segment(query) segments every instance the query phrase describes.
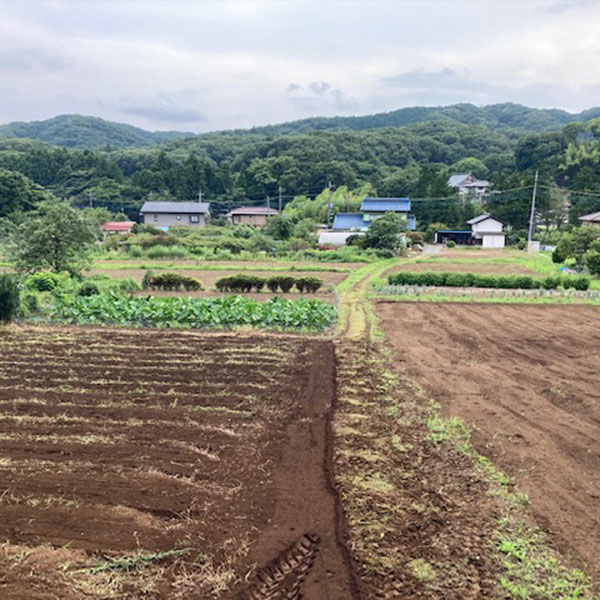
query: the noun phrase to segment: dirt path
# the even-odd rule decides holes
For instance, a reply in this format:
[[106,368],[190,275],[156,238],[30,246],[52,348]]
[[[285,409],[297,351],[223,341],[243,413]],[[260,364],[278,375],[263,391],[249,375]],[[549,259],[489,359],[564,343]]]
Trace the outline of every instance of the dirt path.
[[306,362],[311,365],[309,380],[299,401],[298,413],[287,428],[287,441],[274,476],[274,484],[278,491],[275,509],[269,524],[261,533],[251,553],[251,558],[261,567],[254,583],[241,594],[241,598],[284,600],[295,599],[299,584],[303,582],[303,597],[312,600],[354,600],[357,596],[348,553],[340,538],[342,534],[335,494],[331,479],[330,414],[335,398],[335,366],[332,342],[312,344],[312,354]]
[[600,312],[592,307],[510,305],[382,303],[377,308],[403,367],[418,380],[447,413],[464,419],[473,430],[473,441],[477,450],[489,457],[514,479],[518,487],[529,495],[531,508],[538,521],[562,550],[581,559],[600,573],[600,403],[598,393],[598,360],[600,356]]

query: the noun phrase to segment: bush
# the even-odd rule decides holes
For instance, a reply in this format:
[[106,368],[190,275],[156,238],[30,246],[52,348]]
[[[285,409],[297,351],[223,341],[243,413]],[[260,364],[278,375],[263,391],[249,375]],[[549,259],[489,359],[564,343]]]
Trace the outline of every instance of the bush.
[[449,240],[446,244],[447,248],[453,248],[457,245],[456,244],[453,240]]
[[218,291],[241,292],[249,293],[254,289],[256,292],[260,292],[265,285],[266,279],[253,275],[238,274],[222,278],[217,281],[215,285]]
[[12,320],[17,314],[20,302],[20,296],[16,280],[13,275],[5,274],[0,274],[0,322],[7,322]]
[[296,287],[300,293],[304,293],[305,291],[309,293],[314,293],[323,286],[323,282],[320,278],[308,276],[309,277],[304,277],[296,278],[295,283]]
[[276,293],[278,291],[279,287],[279,278],[280,277],[274,276],[267,279],[266,284],[269,289],[272,293]]
[[153,279],[153,275],[151,270],[147,270],[144,275],[142,279],[142,288],[145,290],[149,289],[151,285]]
[[80,287],[77,293],[79,296],[90,297],[88,296],[96,295],[100,293],[98,286],[94,282],[90,281],[85,281]]
[[46,271],[39,271],[27,277],[25,284],[26,289],[41,291],[52,291],[60,284],[61,278],[59,274]]
[[388,282],[392,285],[411,285],[434,286],[465,287],[479,287],[505,289],[534,289],[540,287],[546,289],[555,289],[562,285],[566,288],[570,287],[580,290],[587,290],[591,284],[589,278],[581,277],[562,278],[558,276],[549,276],[541,280],[536,280],[528,276],[511,276],[477,275],[469,273],[461,273],[413,272],[401,271],[388,276]]
[[584,256],[584,262],[587,267],[592,275],[600,276],[600,251],[594,250],[588,250]]
[[279,286],[283,293],[285,293],[289,292],[294,285],[296,280],[292,277],[288,276],[281,276],[279,279]]
[[194,291],[201,290],[202,288],[201,282],[194,278],[171,272],[162,273],[153,276],[148,272],[144,277],[143,284],[148,288],[169,291],[178,290],[182,288],[188,291]]
[[21,313],[24,317],[32,314],[38,312],[40,307],[39,296],[37,292],[28,292],[22,295],[21,302]]
[[552,253],[552,262],[556,264],[564,263],[564,259],[561,253],[558,249],[559,248],[555,248]]

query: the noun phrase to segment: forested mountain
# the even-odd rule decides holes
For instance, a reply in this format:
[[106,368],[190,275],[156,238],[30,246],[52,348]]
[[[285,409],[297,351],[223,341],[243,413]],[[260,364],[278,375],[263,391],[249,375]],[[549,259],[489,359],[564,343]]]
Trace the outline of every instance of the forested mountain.
[[511,103],[505,103],[479,107],[469,104],[460,104],[438,107],[413,107],[377,114],[353,117],[311,118],[280,124],[257,127],[246,131],[255,133],[278,134],[301,133],[317,130],[342,129],[362,130],[375,128],[403,126],[428,121],[450,120],[469,125],[484,125],[491,128],[510,128],[522,131],[543,131],[557,129],[571,122],[585,122],[600,116],[600,107],[590,109],[577,114],[573,114],[559,109],[537,109]]
[[61,115],[44,121],[18,122],[0,125],[0,138],[21,138],[39,140],[52,145],[70,148],[92,149],[107,148],[116,149],[151,146],[178,139],[195,137],[209,139],[225,135],[244,136],[257,134],[280,135],[342,129],[358,131],[377,128],[400,127],[424,122],[445,120],[470,125],[479,125],[494,129],[502,129],[504,134],[516,136],[525,132],[557,130],[570,123],[585,122],[600,116],[600,108],[594,108],[575,114],[556,109],[538,109],[510,103],[479,107],[469,104],[460,104],[438,107],[411,107],[372,115],[344,117],[317,117],[284,123],[230,131],[199,134],[171,131],[150,132],[130,125],[82,115]]
[[[85,149],[55,147],[37,140],[0,139],[0,194],[7,192],[0,205],[0,218],[25,204],[34,184],[59,197],[70,199],[77,205],[87,205],[90,193],[96,206],[104,206],[136,218],[142,202],[148,198],[190,200],[202,189],[203,197],[218,209],[234,204],[274,202],[281,185],[284,203],[299,195],[315,196],[331,183],[334,188],[344,186],[355,189],[368,183],[374,194],[385,196],[411,196],[420,226],[440,219],[453,226],[462,224],[467,213],[450,209],[455,192],[445,185],[450,172],[472,171],[477,177],[490,179],[494,189],[486,207],[519,229],[527,223],[534,171],[540,170],[539,204],[545,220],[560,218],[567,200],[572,203],[571,220],[575,222],[578,215],[600,209],[600,119],[591,119],[594,109],[580,114],[588,122],[570,122],[551,131],[529,131],[535,115],[556,121],[575,118],[561,111],[538,111],[526,108],[519,118],[514,105],[497,105],[485,109],[494,121],[512,125],[466,124],[446,117],[403,125],[354,130],[349,128],[280,135],[258,131],[212,133],[169,141],[161,145],[135,148]],[[501,190],[519,188],[518,192],[497,193]],[[530,123],[519,131],[517,122]]]
[[193,134],[171,131],[151,132],[126,124],[113,122],[95,117],[76,115],[61,115],[48,120],[27,122],[14,122],[0,126],[0,138],[24,138],[38,140],[57,146],[72,148],[100,148],[104,147],[121,148],[156,145],[171,140],[188,136]]

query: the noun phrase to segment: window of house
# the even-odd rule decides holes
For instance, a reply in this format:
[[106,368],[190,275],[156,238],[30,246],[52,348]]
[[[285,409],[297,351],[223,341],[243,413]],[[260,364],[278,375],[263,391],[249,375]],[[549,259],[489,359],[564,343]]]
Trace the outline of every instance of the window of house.
[[199,215],[190,215],[189,219],[190,223],[199,223]]
[[153,215],[153,219],[154,221],[158,221],[158,215],[154,214],[156,215]]

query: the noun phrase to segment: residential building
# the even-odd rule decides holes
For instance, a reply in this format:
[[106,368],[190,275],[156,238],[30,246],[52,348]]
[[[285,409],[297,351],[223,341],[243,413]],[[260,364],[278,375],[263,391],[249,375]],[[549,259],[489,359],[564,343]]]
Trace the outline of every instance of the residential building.
[[210,219],[209,203],[205,202],[180,202],[146,201],[140,211],[140,222],[147,224],[166,231],[171,227],[177,226],[204,227]]
[[269,207],[253,207],[243,206],[234,209],[227,213],[227,217],[230,222],[235,225],[242,224],[260,227],[265,226],[269,217],[279,214],[277,210]]
[[506,235],[503,231],[505,223],[499,219],[489,214],[483,214],[468,221],[467,224],[471,225],[471,230],[438,230],[435,234],[435,243],[444,243],[451,241],[463,245],[480,245],[484,248],[497,249],[504,248]]
[[478,199],[483,196],[490,185],[489,181],[485,180],[479,180],[474,177],[472,173],[463,173],[461,174],[454,174],[449,177],[447,184],[448,186],[457,190],[460,196],[466,196],[470,195]]
[[119,221],[117,222],[105,222],[101,227],[102,232],[106,235],[115,233],[119,234],[123,234],[130,233],[136,222],[130,221]]
[[337,213],[330,231],[321,232],[319,239],[320,244],[342,245],[346,243],[346,239],[351,235],[362,234],[368,230],[372,222],[386,213],[391,212],[398,214],[405,223],[408,230],[414,231],[416,227],[415,217],[410,212],[411,205],[409,198],[379,198],[365,197],[361,204],[360,213]]
[[578,216],[578,220],[583,224],[587,224],[591,225],[600,226],[600,211],[593,213],[579,217]]

